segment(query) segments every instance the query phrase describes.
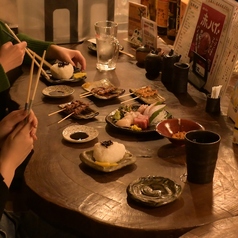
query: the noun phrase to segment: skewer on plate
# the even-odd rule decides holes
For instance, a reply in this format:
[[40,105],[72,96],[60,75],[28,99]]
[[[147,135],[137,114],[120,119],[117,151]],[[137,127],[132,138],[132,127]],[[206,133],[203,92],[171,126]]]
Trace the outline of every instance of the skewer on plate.
[[119,96],[118,98],[120,98],[128,96],[135,94],[137,90],[142,89],[147,87],[148,86],[144,86],[140,88],[135,90],[135,91],[130,93]]
[[62,108],[62,109],[56,111],[48,114],[48,116],[51,116],[58,113],[63,111],[67,109],[66,108]]
[[119,104],[123,104],[136,99],[141,97],[139,96],[132,98],[124,101]]
[[129,94],[125,94],[118,97],[119,98],[125,97],[131,95],[135,93],[127,93]]
[[76,112],[73,112],[69,114],[65,117],[59,121],[58,120],[58,124],[62,122],[66,119],[74,114]]
[[79,97],[82,98],[94,95],[90,92],[86,92],[81,94],[80,93]]

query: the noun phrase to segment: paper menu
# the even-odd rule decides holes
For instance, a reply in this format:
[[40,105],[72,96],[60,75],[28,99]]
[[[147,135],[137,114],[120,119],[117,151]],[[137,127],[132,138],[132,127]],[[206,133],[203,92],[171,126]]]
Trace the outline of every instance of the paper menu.
[[[237,56],[237,49],[238,41],[235,37],[238,33],[237,2],[230,0],[190,0],[185,13],[178,33],[174,45],[175,54],[182,54],[181,61],[188,63],[193,64],[193,59],[191,56],[191,47],[199,25],[206,20],[207,25],[205,30],[210,34],[210,42],[214,42],[209,45],[211,48],[213,44],[213,50],[209,50],[211,54],[205,59],[208,65],[208,72],[206,80],[203,77],[204,82],[203,86],[205,90],[211,92],[212,86],[223,84],[221,95],[225,91],[235,64]],[[219,29],[217,32],[217,37],[211,32]],[[191,67],[192,70],[196,69],[196,64],[195,67]],[[214,44],[215,40],[217,44]]]

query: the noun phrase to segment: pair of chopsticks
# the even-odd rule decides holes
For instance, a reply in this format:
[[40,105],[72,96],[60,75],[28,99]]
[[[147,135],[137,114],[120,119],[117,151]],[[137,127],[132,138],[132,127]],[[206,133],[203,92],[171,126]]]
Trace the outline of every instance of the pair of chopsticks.
[[[36,58],[42,62],[48,67],[50,68],[53,66],[44,59],[31,50],[32,49],[26,48],[25,50],[28,55],[34,62],[39,68],[40,66],[40,64],[34,59]],[[5,23],[5,25],[9,31],[10,32],[8,32],[3,29],[2,31],[10,37],[15,40],[19,43],[22,42],[19,39],[8,25],[8,24]],[[41,66],[41,71],[48,80],[49,78],[49,76]],[[35,54],[35,56],[33,59],[33,54]]]
[[40,75],[42,69],[43,63],[45,57],[46,51],[44,51],[41,62],[40,63],[38,71],[36,78],[35,86],[33,92],[31,99],[30,96],[32,84],[33,76],[35,60],[35,52],[32,57],[32,62],[30,71],[30,75],[28,87],[27,96],[25,106],[25,110],[29,113],[30,109],[31,111],[32,106],[35,96],[39,81]]

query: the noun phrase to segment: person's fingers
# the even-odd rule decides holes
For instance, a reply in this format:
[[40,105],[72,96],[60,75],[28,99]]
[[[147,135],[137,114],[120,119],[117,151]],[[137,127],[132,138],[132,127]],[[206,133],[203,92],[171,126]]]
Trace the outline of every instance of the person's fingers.
[[10,41],[6,42],[5,44],[3,44],[1,48],[7,49],[12,46],[13,46],[13,43]]
[[[15,140],[14,139],[23,128],[24,126],[24,122],[20,122],[14,129],[9,136],[11,139],[11,140]],[[29,133],[30,135],[30,130]]]
[[38,124],[38,120],[33,111],[31,110],[28,116],[28,120],[32,125],[33,127],[37,128]]
[[3,123],[11,127],[14,126],[23,120],[27,117],[27,112],[24,111],[26,110],[21,109],[19,110],[13,111],[10,113],[4,118],[3,117],[2,123]]

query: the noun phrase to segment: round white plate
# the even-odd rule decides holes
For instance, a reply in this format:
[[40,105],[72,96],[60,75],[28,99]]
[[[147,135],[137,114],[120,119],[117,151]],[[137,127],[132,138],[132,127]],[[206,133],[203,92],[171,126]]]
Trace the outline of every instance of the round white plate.
[[54,98],[60,98],[69,96],[73,94],[75,90],[72,87],[64,85],[55,85],[57,86],[52,86],[46,87],[46,88],[42,90],[43,95]]
[[62,134],[65,140],[66,140],[73,143],[84,143],[90,141],[94,139],[98,136],[99,133],[98,130],[97,130],[92,127],[81,125],[73,125],[68,127],[63,130]]

